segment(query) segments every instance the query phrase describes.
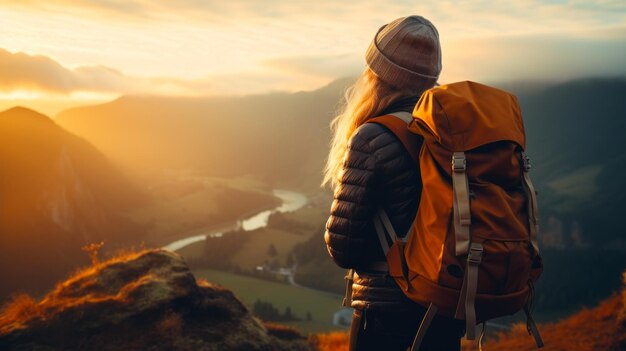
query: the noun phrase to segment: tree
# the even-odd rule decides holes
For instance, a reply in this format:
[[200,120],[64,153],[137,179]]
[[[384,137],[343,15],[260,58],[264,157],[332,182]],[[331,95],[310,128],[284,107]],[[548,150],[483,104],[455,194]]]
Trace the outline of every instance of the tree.
[[271,257],[275,257],[277,255],[277,251],[273,243],[270,243],[269,247],[268,248],[267,254]]
[[293,266],[295,262],[293,253],[289,253],[287,256],[286,261],[286,266],[289,267],[293,267]]
[[287,306],[285,310],[285,312],[284,316],[285,320],[291,320],[293,319],[293,315],[290,306]]

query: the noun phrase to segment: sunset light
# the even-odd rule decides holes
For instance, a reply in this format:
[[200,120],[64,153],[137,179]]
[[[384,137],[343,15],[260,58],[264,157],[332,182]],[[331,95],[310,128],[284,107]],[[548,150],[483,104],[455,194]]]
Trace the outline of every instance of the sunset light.
[[626,350],[626,188],[622,179],[626,169],[626,0],[0,0],[0,351],[140,350],[301,351],[512,350]]
[[[595,4],[582,1],[535,1],[462,2],[444,1],[422,2],[414,5],[404,2],[370,1],[356,2],[318,1],[311,3],[280,1],[187,2],[179,3],[151,1],[106,2],[96,1],[3,1],[0,10],[0,50],[8,50],[0,55],[0,91],[6,94],[26,83],[32,91],[86,91],[122,94],[149,93],[172,95],[236,95],[274,91],[311,90],[340,77],[355,76],[363,67],[362,55],[375,29],[387,19],[411,13],[427,15],[438,26],[443,43],[444,60],[442,82],[466,79],[559,81],[568,78],[607,74],[616,70],[625,74],[626,48],[625,4],[620,1],[605,1]],[[22,70],[16,75],[18,67],[29,67],[29,72]]]

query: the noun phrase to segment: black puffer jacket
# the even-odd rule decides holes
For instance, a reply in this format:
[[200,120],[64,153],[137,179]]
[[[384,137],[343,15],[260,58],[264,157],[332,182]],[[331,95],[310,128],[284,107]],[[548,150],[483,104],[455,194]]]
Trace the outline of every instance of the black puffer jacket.
[[[386,261],[372,221],[376,209],[380,206],[386,211],[398,235],[404,235],[408,230],[415,216],[421,190],[421,182],[418,164],[411,157],[393,133],[381,125],[370,123],[361,126],[356,130],[349,142],[349,148],[344,164],[344,171],[340,184],[336,187],[330,216],[326,224],[325,240],[329,252],[336,264],[344,268],[354,268],[356,272],[354,280],[352,298],[352,307],[360,309],[402,309],[411,303],[388,275],[384,273],[376,272],[369,268],[373,262]],[[421,142],[420,138],[416,136],[416,142]]]

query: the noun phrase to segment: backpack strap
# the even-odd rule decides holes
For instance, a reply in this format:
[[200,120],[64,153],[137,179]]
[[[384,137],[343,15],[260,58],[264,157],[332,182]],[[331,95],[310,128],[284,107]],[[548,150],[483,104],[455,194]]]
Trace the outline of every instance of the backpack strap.
[[534,337],[537,348],[542,348],[544,345],[544,343],[534,320],[532,316],[532,313],[527,306],[527,305],[524,306],[524,310],[527,320],[527,327],[528,333],[533,335],[532,336]]
[[524,188],[526,194],[528,206],[528,213],[530,232],[530,241],[536,254],[539,254],[539,248],[537,236],[538,230],[538,210],[536,192],[530,178],[529,173],[531,166],[530,160],[524,151],[521,151],[522,164],[523,168],[523,177],[522,177]]
[[408,124],[413,120],[412,115],[408,112],[397,112],[390,114],[372,118],[367,121],[367,123],[375,123],[383,126],[390,130],[399,140],[415,162],[419,163],[419,155],[422,143],[417,141],[416,138],[420,138],[420,136],[412,132],[408,128]]
[[391,238],[392,244],[396,242],[399,238],[386,212],[381,208],[379,208],[374,216],[374,224],[382,249],[386,256],[390,248],[387,238],[387,234]]
[[[404,147],[409,153],[412,159],[419,164],[419,153],[423,142],[415,140],[421,137],[408,130],[408,125],[413,119],[412,114],[408,112],[395,112],[393,113],[369,119],[366,123],[375,123],[383,126],[390,130],[398,139]],[[398,240],[398,236],[395,231],[387,214],[381,207],[374,216],[374,224],[380,243],[385,255],[387,255],[390,247],[387,238],[388,233],[393,243]]]
[[453,208],[454,220],[455,242],[455,256],[461,256],[468,253],[470,242],[470,230],[471,218],[470,205],[469,188],[466,170],[466,157],[464,152],[454,152],[452,158],[452,172],[453,194]]
[[477,322],[475,308],[475,301],[477,292],[478,278],[478,267],[482,260],[483,248],[482,244],[476,243],[471,243],[468,255],[464,278],[455,315],[455,318],[460,319],[465,319],[466,323],[466,335],[468,340],[474,340],[476,336],[476,326]]
[[374,221],[375,230],[377,234],[383,251],[385,255],[386,256],[390,248],[389,245],[386,234],[380,219],[378,213],[374,216],[373,223]]
[[413,118],[412,113],[404,111],[400,111],[398,112],[394,112],[389,114],[403,120],[407,125],[413,120]]
[[456,318],[466,320],[466,331],[468,340],[474,340],[476,336],[476,321],[475,301],[477,292],[478,280],[478,267],[482,260],[483,248],[482,244],[471,242],[470,233],[471,215],[469,187],[466,170],[467,166],[466,157],[464,152],[454,152],[452,156],[452,173],[451,171],[453,190],[453,217],[455,236],[455,256],[462,256],[467,254],[467,260],[465,273],[455,315]]
[[346,281],[345,295],[342,302],[342,306],[350,308],[351,307],[352,299],[352,287],[354,279],[354,269],[348,269],[346,275],[344,278]]
[[537,348],[541,348],[545,345],[534,320],[532,316],[533,312],[534,303],[535,295],[535,289],[532,280],[528,281],[529,290],[529,294],[528,299],[525,304],[523,308],[524,312],[526,316],[527,328],[528,333],[534,337]]
[[428,308],[423,318],[415,337],[412,345],[410,351],[418,351],[425,336],[438,310],[437,306],[432,303],[430,303]]
[[383,208],[379,208],[378,213],[378,217],[387,231],[387,232],[390,236],[393,242],[397,241],[399,238],[386,212]]

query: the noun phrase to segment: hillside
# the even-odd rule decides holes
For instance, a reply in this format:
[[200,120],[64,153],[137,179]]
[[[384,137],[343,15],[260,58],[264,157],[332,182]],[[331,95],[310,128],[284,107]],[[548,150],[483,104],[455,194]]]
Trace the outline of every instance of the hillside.
[[[25,294],[18,297],[0,310],[0,349],[7,350],[40,349],[53,350],[77,350],[88,346],[90,350],[144,349],[159,350],[311,350],[316,346],[320,351],[347,350],[347,335],[344,331],[320,335],[308,340],[295,330],[271,324],[265,324],[254,318],[245,306],[229,291],[205,281],[197,280],[179,255],[162,249],[122,254],[80,270],[37,302]],[[585,309],[557,323],[539,324],[546,345],[544,350],[623,350],[626,346],[626,286],[619,295],[615,294],[593,308]],[[509,332],[489,338],[484,346],[485,350],[535,350],[534,345],[523,324],[518,324]],[[464,351],[476,350],[472,343],[464,342]]]
[[329,138],[328,122],[342,93],[351,80],[340,80],[316,91],[290,94],[280,93],[239,97],[184,98],[152,96],[125,96],[106,104],[69,109],[60,113],[55,120],[66,129],[89,140],[115,161],[132,170],[174,168],[192,168],[207,175],[223,177],[254,173],[268,184],[278,187],[306,186],[315,188],[318,184]]
[[[555,323],[540,324],[538,327],[542,335],[545,345],[541,350],[550,351],[594,351],[598,350],[609,351],[620,351],[626,349],[626,286],[622,286],[620,295],[616,293],[593,308],[582,310],[565,319]],[[537,349],[532,336],[528,335],[525,324],[515,324],[511,332],[501,332],[497,336],[489,338],[483,346],[484,350],[530,351]],[[348,334],[344,332],[335,332],[326,334],[321,334],[314,338],[320,351],[347,351]],[[474,351],[478,349],[475,342],[463,340],[463,351]],[[623,277],[626,285],[626,272]]]
[[27,296],[18,297],[0,312],[0,349],[5,350],[143,350],[288,351],[311,350],[305,338],[293,329],[269,324],[264,324],[254,317],[232,292],[205,281],[197,281],[182,258],[178,255],[163,249],[123,254],[103,262],[97,262],[57,285],[55,289],[38,302]]
[[[499,84],[517,95],[524,115],[530,155],[533,162],[533,180],[539,192],[541,240],[547,270],[538,285],[538,310],[550,319],[598,302],[620,286],[619,273],[626,268],[626,241],[619,221],[626,208],[626,188],[618,184],[620,171],[626,167],[623,151],[625,139],[620,136],[626,129],[626,106],[621,102],[626,94],[626,79],[622,78],[584,79],[556,84],[513,83]],[[343,89],[351,79],[343,79],[315,91],[290,94],[271,94],[239,97],[182,99],[151,96],[127,96],[106,104],[67,110],[57,116],[59,124],[91,141],[114,160],[127,166],[148,168],[189,167],[208,175],[230,176],[244,174],[260,177],[268,186],[315,190],[321,178],[321,167],[327,152],[328,125]],[[322,268],[328,261],[321,239],[311,238],[310,248],[319,245],[321,249],[305,250],[320,254],[308,258],[296,280],[319,281],[317,287],[338,291],[337,283],[323,281],[329,277]],[[589,277],[590,281],[580,280],[580,275]],[[271,242],[262,243],[266,248]],[[595,289],[587,289],[590,283]]]
[[592,79],[575,81],[554,86],[526,95],[519,96],[527,130],[529,150],[534,162],[533,175],[537,180],[537,186],[540,194],[545,244],[554,247],[578,247],[593,246],[626,248],[623,233],[615,229],[621,227],[619,219],[626,208],[626,189],[619,184],[619,174],[626,170],[626,155],[623,150],[626,145],[623,135],[626,130],[626,107],[623,103],[623,98],[626,94],[626,78]]
[[621,172],[626,170],[626,154],[622,151],[626,145],[626,140],[622,135],[626,130],[626,107],[623,103],[623,98],[626,94],[626,78],[578,80],[550,86],[538,87],[517,93],[524,117],[530,154],[533,163],[532,176],[539,194],[539,204],[541,217],[540,236],[546,269],[538,284],[538,313],[559,316],[576,311],[582,307],[594,305],[620,287],[619,275],[626,269],[626,240],[619,221],[626,208],[626,188],[618,184]]
[[147,202],[147,197],[135,185],[130,182],[97,150],[89,143],[64,130],[48,117],[26,108],[16,107],[0,113],[0,210],[0,282],[0,299],[14,291],[41,292],[68,273],[73,267],[86,262],[85,255],[80,249],[84,245],[104,240],[110,248],[123,241],[127,244],[140,241],[144,232],[143,228],[125,217],[122,212]]
[[[126,96],[109,103],[65,110],[55,120],[66,129],[87,139],[115,161],[131,168],[192,168],[207,175],[226,176],[254,174],[270,185],[315,187],[321,179],[321,169],[327,152],[329,136],[328,125],[343,91],[352,79],[342,79],[318,90],[291,94],[281,93],[240,97],[182,98],[151,96]],[[557,248],[585,247],[591,245],[626,249],[626,244],[615,230],[619,216],[625,209],[626,191],[617,182],[618,177],[613,176],[626,167],[622,134],[626,129],[626,106],[621,102],[626,93],[626,78],[599,78],[576,80],[555,85],[523,83],[496,84],[517,94],[525,120],[530,155],[533,161],[533,176],[540,194],[545,246]]]
[[[539,327],[546,346],[541,349],[546,351],[569,350],[585,351],[604,350],[626,350],[626,288],[622,288],[621,295],[616,294],[605,300],[595,307],[583,310],[557,323],[542,324]],[[511,332],[499,334],[495,340],[486,342],[484,346],[485,350],[536,350],[533,338],[528,335],[525,324],[516,324]],[[468,345],[465,349],[469,351],[477,349]]]

